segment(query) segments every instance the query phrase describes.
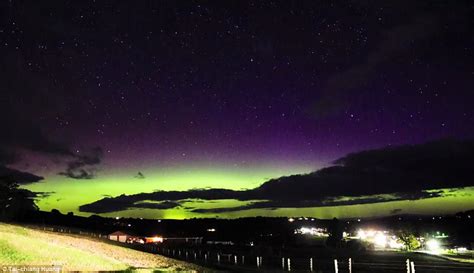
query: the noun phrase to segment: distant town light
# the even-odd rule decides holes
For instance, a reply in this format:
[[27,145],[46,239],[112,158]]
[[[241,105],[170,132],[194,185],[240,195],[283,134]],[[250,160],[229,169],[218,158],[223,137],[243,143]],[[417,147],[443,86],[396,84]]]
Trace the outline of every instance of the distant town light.
[[214,232],[217,230],[214,228],[210,228],[206,230],[209,232]]
[[440,252],[441,248],[439,241],[435,239],[431,239],[426,242],[426,246],[429,251],[437,253],[438,252]]
[[457,249],[456,247],[456,252],[460,253],[464,253],[468,251],[469,250],[465,247],[458,247]]
[[379,246],[377,247],[382,247],[384,248],[386,246],[387,242],[387,238],[384,234],[380,233],[376,234],[378,235],[375,235],[374,241],[375,245]]
[[289,223],[290,222],[294,222],[296,220],[293,218],[288,218]]
[[397,240],[395,236],[390,239],[388,244],[389,248],[394,249],[401,249],[405,246]]
[[329,236],[326,229],[325,228],[307,227],[302,227],[300,228],[295,230],[294,233],[295,234],[311,235],[319,237],[325,237]]
[[396,236],[388,231],[384,230],[375,230],[371,229],[365,230],[363,229],[359,229],[356,234],[355,238],[374,244],[378,248],[382,248],[399,249],[403,248],[403,244],[399,242]]
[[147,238],[146,239],[147,243],[163,243],[163,237],[157,236],[153,236],[155,237]]
[[357,234],[357,237],[360,239],[365,240],[367,237],[367,235],[365,231],[361,229],[360,229]]

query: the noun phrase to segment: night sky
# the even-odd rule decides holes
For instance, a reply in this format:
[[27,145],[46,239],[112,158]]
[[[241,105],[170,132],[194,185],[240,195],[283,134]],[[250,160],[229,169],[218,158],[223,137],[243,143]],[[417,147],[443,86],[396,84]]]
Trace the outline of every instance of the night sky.
[[[350,153],[373,149],[390,150],[408,144],[415,149],[424,143],[446,139],[456,142],[472,139],[474,132],[474,5],[471,1],[156,1],[125,2],[120,1],[4,1],[0,6],[0,123],[0,173],[24,178],[23,186],[38,193],[37,204],[44,210],[57,209],[78,214],[102,213],[111,216],[158,217],[169,218],[309,215],[321,217],[385,215],[391,213],[431,213],[443,202],[446,213],[474,209],[472,179],[451,184],[423,184],[425,190],[456,188],[448,194],[389,199],[386,195],[340,206],[319,202],[323,196],[306,206],[281,201],[267,206],[254,206],[256,200],[273,200],[276,195],[253,195],[244,198],[238,194],[203,196],[188,193],[198,189],[250,190],[273,178],[308,173],[337,164],[336,160]],[[82,209],[78,208],[106,197],[155,192],[183,191],[188,194],[178,198],[170,197],[142,196],[123,209]],[[338,192],[338,198],[356,199],[401,189],[381,187],[379,192]],[[249,204],[250,210],[215,210]],[[472,158],[471,154],[453,154],[453,158]]]

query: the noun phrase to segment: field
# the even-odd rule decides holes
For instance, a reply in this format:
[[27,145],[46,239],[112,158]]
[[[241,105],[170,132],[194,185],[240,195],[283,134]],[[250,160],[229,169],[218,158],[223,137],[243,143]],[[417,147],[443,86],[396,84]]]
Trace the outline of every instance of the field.
[[97,240],[71,235],[65,235],[41,231],[8,224],[0,223],[0,266],[11,265],[57,265],[61,266],[63,270],[72,271],[117,271],[137,269],[152,271],[177,271],[200,272],[206,271],[204,268],[194,265],[159,256],[105,243]]

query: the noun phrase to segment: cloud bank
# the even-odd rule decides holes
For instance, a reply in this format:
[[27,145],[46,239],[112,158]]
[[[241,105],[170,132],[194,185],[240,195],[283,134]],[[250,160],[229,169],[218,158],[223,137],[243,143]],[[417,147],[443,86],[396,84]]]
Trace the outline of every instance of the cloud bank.
[[29,184],[37,182],[44,179],[42,178],[44,177],[39,176],[26,172],[24,172],[9,168],[4,166],[0,166],[0,180],[3,179],[9,179],[12,181],[14,181],[19,184]]
[[249,204],[235,207],[202,209],[194,209],[194,212],[205,213],[210,213],[247,210],[257,208],[273,209],[280,208],[310,207],[361,204],[401,200],[414,200],[442,196],[443,192],[437,189],[455,188],[472,186],[474,179],[474,171],[471,164],[474,160],[474,141],[441,140],[424,144],[399,146],[359,152],[348,155],[335,161],[334,165],[308,174],[296,175],[271,179],[255,189],[245,190],[210,189],[197,189],[186,191],[161,191],[106,198],[81,206],[79,211],[97,213],[112,212],[135,208],[142,202],[178,202],[188,199],[215,200],[232,199],[243,201],[251,201]]
[[88,154],[74,156],[73,160],[68,162],[67,167],[65,171],[59,173],[59,174],[70,178],[77,179],[91,179],[95,177],[97,169],[94,167],[100,164],[103,153],[102,149],[99,146],[91,150]]

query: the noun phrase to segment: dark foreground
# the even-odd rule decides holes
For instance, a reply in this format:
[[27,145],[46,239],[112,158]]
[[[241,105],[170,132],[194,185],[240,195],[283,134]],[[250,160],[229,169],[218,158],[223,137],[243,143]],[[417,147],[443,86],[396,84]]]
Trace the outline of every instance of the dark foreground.
[[[353,273],[360,272],[407,272],[407,259],[410,260],[410,273],[421,272],[436,272],[440,273],[457,272],[463,272],[470,273],[474,272],[474,264],[455,262],[442,257],[420,253],[411,253],[380,251],[371,251],[360,253],[352,253],[351,257],[347,257],[347,253],[339,253],[323,251],[318,251],[311,253],[314,255],[305,257],[297,256],[289,251],[286,255],[282,256],[272,255],[263,255],[261,256],[248,252],[222,248],[207,249],[203,248],[174,248],[158,246],[146,246],[145,252],[147,251],[213,268],[234,272],[281,272],[285,271],[298,272],[322,272],[320,273],[349,272]],[[411,270],[414,265],[415,271]],[[336,260],[337,262],[337,272],[336,269]]]

